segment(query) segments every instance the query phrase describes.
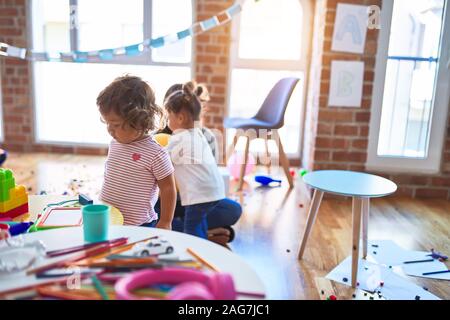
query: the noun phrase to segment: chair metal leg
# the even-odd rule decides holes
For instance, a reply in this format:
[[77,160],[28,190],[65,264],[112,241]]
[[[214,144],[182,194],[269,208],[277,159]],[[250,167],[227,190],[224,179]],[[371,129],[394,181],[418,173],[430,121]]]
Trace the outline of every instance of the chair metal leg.
[[353,197],[353,206],[352,210],[353,222],[352,221],[353,226],[352,249],[352,287],[355,288],[357,281],[358,266],[359,254],[359,247],[361,231],[361,223],[362,203],[362,199],[357,197]]
[[307,241],[318,212],[323,196],[324,192],[323,192],[319,190],[315,189],[312,201],[310,205],[309,211],[304,231],[301,243],[299,252],[298,257],[301,261],[306,245]]
[[292,188],[294,187],[293,179],[289,171],[289,161],[284,151],[284,149],[280,138],[278,136],[278,145],[280,161],[284,171],[289,184],[289,187]]
[[241,191],[243,187],[246,168],[248,162],[249,148],[250,143],[250,139],[247,135],[246,138],[246,144],[245,149],[244,160],[241,167],[240,178],[239,182],[238,191]]
[[368,247],[368,226],[369,222],[370,202],[370,198],[366,198],[362,199],[362,228],[363,248],[363,259],[366,259],[367,255]]

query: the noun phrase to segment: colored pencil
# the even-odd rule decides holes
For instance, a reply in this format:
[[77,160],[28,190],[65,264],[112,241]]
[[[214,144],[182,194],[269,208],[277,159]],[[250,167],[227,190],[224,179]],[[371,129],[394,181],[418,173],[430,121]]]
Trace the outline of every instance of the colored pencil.
[[56,298],[68,300],[97,300],[96,296],[94,296],[95,292],[90,293],[88,294],[85,292],[76,292],[80,290],[76,290],[66,291],[59,288],[49,287],[39,287],[41,288],[37,288],[38,293],[43,296]]
[[71,253],[88,249],[98,245],[107,243],[109,244],[122,241],[123,240],[128,238],[118,238],[116,239],[110,240],[93,243],[77,246],[64,249],[49,251],[45,254],[49,257],[55,257]]
[[405,264],[421,263],[426,262],[432,262],[435,260],[433,259],[427,259],[425,260],[420,260],[412,261],[408,261],[402,262]]
[[101,244],[93,247],[86,250],[73,255],[72,257],[61,260],[29,270],[28,270],[26,274],[29,275],[43,272],[52,269],[59,267],[64,267],[68,265],[73,262],[80,260],[85,259],[91,256],[97,255],[106,251],[110,251],[112,247],[116,246],[121,243],[119,242],[111,244]]
[[193,256],[195,258],[203,265],[207,267],[211,270],[216,272],[220,272],[219,268],[218,268],[200,256],[200,255],[190,248],[187,248],[187,252]]
[[95,288],[98,292],[104,301],[105,300],[109,300],[109,297],[105,290],[105,289],[102,284],[100,280],[99,280],[95,274],[91,277],[91,279]]
[[424,273],[421,275],[428,275],[441,274],[450,272],[450,270],[443,270],[445,271],[441,271],[431,272]]

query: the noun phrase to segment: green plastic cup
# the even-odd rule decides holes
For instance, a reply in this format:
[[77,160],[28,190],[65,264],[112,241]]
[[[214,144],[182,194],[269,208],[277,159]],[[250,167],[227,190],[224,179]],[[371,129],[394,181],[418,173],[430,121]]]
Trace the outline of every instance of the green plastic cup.
[[84,241],[87,242],[98,242],[108,240],[108,236],[110,216],[110,212],[111,210],[109,206],[100,204],[95,204],[91,205],[87,205],[82,208],[83,223]]

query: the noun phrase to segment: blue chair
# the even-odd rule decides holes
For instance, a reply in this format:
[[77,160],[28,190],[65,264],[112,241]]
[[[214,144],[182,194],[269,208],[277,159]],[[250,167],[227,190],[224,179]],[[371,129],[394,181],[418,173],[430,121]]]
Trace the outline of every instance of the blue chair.
[[[289,161],[285,153],[280,139],[279,138],[277,130],[283,127],[285,112],[292,94],[299,80],[293,77],[280,79],[271,90],[265,99],[261,107],[255,116],[251,118],[226,118],[224,121],[224,128],[238,129],[227,151],[227,159],[233,152],[240,136],[244,136],[246,140],[244,163],[242,164],[238,190],[242,190],[244,179],[245,169],[248,160],[249,146],[251,140],[257,138],[262,138],[265,140],[266,152],[267,157],[269,157],[268,148],[268,136],[277,137],[276,141],[279,149],[279,158],[289,183],[290,188],[293,188],[293,179],[289,171]],[[267,165],[270,167],[270,163]]]

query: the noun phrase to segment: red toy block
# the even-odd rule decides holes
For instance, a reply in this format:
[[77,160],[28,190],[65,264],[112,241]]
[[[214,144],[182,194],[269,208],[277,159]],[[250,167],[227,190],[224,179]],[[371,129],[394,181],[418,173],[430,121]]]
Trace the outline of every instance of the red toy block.
[[29,207],[28,208],[28,203],[25,204],[20,206],[16,208],[1,214],[0,215],[0,219],[5,220],[2,218],[6,218],[13,219],[17,217],[25,214],[28,213]]

